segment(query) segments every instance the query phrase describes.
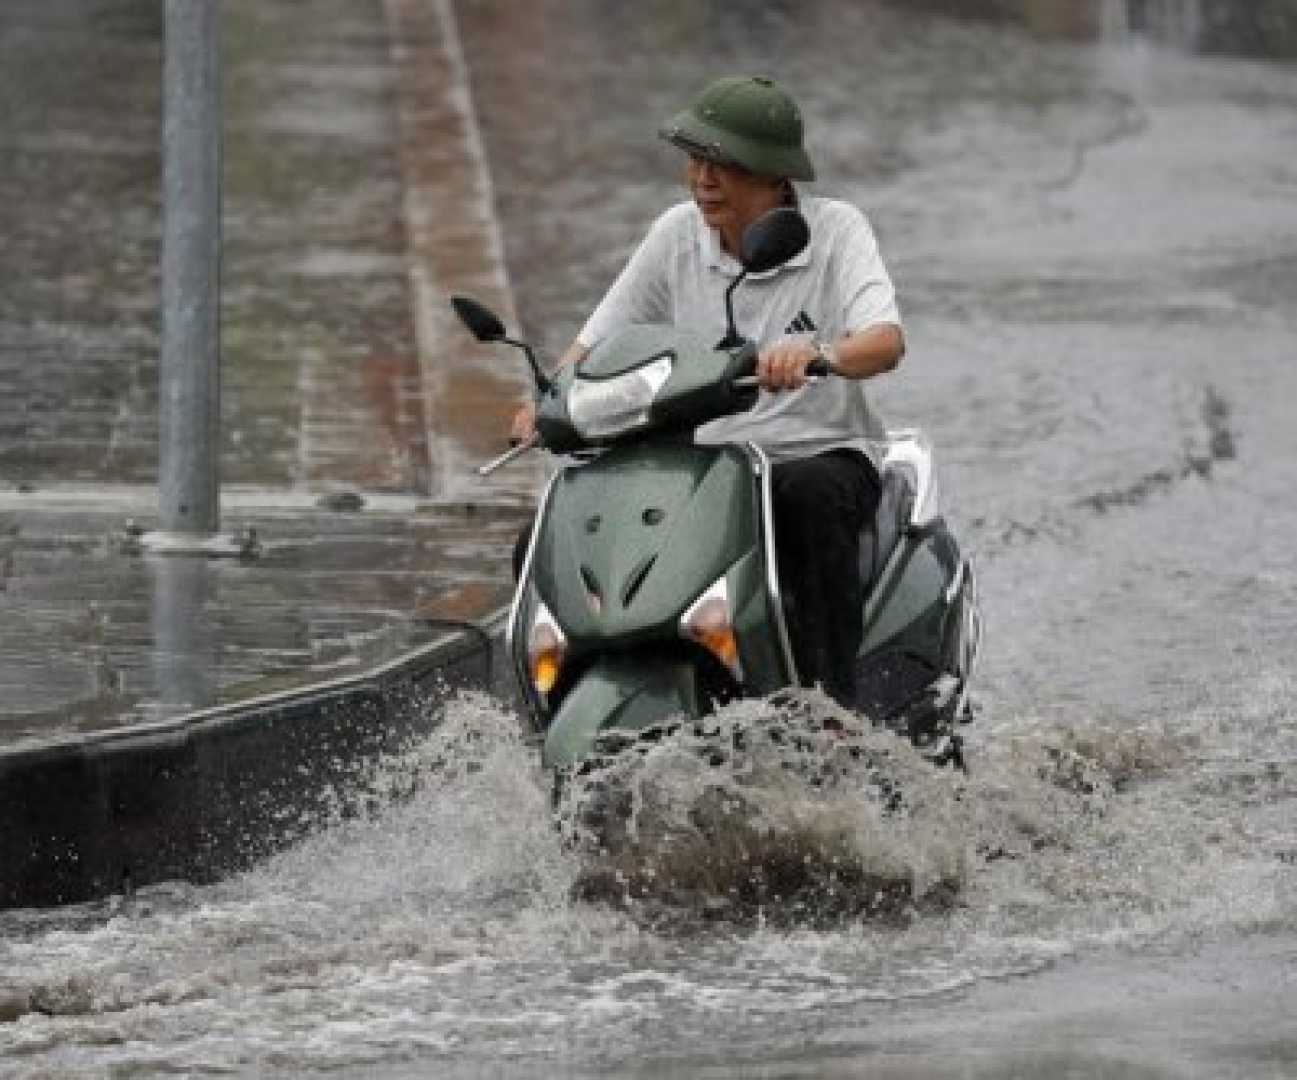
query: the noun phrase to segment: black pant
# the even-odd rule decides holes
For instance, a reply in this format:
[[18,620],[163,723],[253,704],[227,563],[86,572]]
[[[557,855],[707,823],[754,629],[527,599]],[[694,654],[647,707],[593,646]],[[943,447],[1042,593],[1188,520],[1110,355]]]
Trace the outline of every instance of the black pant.
[[881,493],[877,472],[863,454],[844,449],[777,464],[772,470],[776,557],[795,659],[803,686],[820,684],[839,703],[850,705],[854,696],[854,660],[861,642],[863,593],[858,564],[860,531],[875,513]]
[[[789,617],[795,663],[804,686],[822,684],[827,693],[843,704],[851,704],[853,696],[853,662],[861,641],[863,590],[859,575],[859,533],[874,514],[881,494],[877,473],[865,456],[850,450],[839,450],[778,464],[771,471],[777,567]],[[520,532],[513,550],[513,574],[518,580],[534,523],[530,523]]]

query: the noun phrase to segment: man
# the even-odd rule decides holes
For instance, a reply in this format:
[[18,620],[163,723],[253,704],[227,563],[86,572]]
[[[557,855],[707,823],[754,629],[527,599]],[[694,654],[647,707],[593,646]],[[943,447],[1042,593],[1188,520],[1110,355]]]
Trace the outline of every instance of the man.
[[[757,375],[763,391],[752,410],[707,423],[695,435],[699,443],[756,442],[771,457],[776,543],[780,577],[790,601],[793,645],[799,672],[807,685],[820,684],[839,701],[851,703],[854,658],[860,644],[862,592],[857,567],[859,532],[873,514],[879,497],[878,443],[886,433],[863,393],[862,381],[895,368],[906,349],[893,289],[868,222],[859,210],[835,199],[799,198],[791,182],[814,180],[814,169],[804,149],[801,115],[793,99],[769,78],[734,76],[717,79],[661,130],[661,135],[688,155],[686,182],[693,200],[676,205],[659,217],[561,361],[578,363],[599,340],[630,323],[671,323],[719,340],[725,333],[724,291],[741,270],[737,259],[742,231],[771,207],[797,204],[810,225],[810,243],[802,253],[777,270],[749,276],[734,295],[738,331],[759,346]],[[516,416],[512,434],[521,440],[531,433],[535,412],[525,405]],[[816,358],[826,359],[837,376],[807,381],[806,368]]]

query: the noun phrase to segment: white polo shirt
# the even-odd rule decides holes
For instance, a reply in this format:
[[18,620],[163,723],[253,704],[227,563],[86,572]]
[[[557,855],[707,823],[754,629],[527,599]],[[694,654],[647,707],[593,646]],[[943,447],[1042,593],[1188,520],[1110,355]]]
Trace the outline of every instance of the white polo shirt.
[[[801,337],[828,342],[881,323],[901,325],[894,289],[880,256],[873,231],[861,210],[838,200],[802,196],[798,205],[810,226],[810,241],[804,252],[772,272],[750,275],[734,292],[734,313],[739,333],[764,347],[784,338]],[[668,323],[718,341],[726,333],[724,291],[741,271],[737,261],[721,250],[718,231],[709,228],[694,202],[682,202],[658,218],[577,337],[586,349],[628,324]],[[804,457],[845,446],[858,449],[878,465],[884,425],[868,403],[863,381],[825,377],[792,392],[761,392],[753,409],[707,423],[697,430],[696,441],[709,444],[755,442],[775,461]]]

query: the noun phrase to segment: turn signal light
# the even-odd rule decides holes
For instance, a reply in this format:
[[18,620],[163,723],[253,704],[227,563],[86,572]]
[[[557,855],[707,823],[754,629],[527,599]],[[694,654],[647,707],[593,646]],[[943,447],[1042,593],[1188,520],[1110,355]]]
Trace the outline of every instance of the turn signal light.
[[532,681],[537,690],[543,694],[548,694],[557,682],[560,665],[560,659],[557,653],[551,649],[541,653],[534,658],[532,665]]
[[553,616],[543,603],[538,603],[528,640],[528,665],[532,684],[539,693],[548,694],[557,683],[567,645],[566,639]]
[[695,639],[729,668],[734,671],[738,666],[738,651],[737,640],[731,627],[704,629],[697,634]]
[[680,619],[681,635],[701,645],[720,661],[737,681],[743,678],[736,635],[733,627],[726,582],[723,575],[699,597]]

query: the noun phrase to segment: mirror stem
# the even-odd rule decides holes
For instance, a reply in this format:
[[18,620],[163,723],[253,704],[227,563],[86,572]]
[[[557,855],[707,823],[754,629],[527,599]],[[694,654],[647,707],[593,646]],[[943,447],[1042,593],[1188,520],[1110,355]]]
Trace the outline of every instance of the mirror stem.
[[727,331],[725,337],[714,347],[718,349],[730,349],[742,344],[743,340],[738,333],[733,313],[733,304],[732,299],[734,291],[747,275],[747,271],[743,270],[735,279],[727,289],[725,295],[725,303],[727,322]]
[[538,389],[541,394],[545,394],[549,392],[552,386],[551,380],[542,372],[533,350],[527,343],[505,337],[500,339],[503,343],[522,349],[525,354],[532,371]]

